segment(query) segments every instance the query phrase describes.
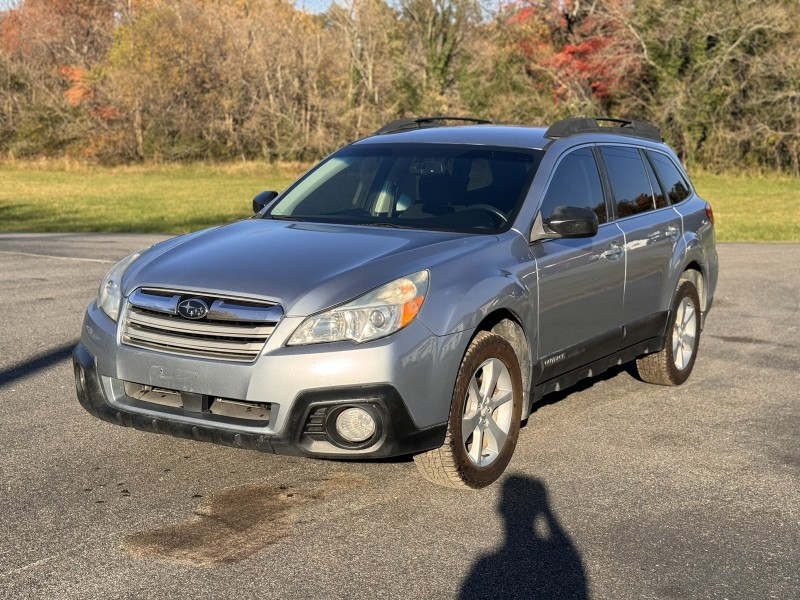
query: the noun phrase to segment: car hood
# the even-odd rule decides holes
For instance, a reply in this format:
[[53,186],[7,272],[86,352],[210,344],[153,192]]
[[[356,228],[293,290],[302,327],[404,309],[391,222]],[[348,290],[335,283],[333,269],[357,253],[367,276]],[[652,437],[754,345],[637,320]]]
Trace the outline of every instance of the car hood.
[[251,297],[282,304],[286,315],[305,316],[351,299],[393,279],[424,269],[497,241],[495,236],[344,225],[277,221],[265,219],[251,219],[173,239],[153,247],[130,267],[123,280],[123,292],[126,296],[139,286],[192,291],[202,293]]

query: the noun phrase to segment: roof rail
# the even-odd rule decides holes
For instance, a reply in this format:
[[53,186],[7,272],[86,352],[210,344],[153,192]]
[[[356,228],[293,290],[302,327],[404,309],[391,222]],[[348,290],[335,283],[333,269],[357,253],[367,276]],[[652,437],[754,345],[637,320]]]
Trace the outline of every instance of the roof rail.
[[443,121],[455,121],[478,124],[492,124],[492,121],[469,117],[451,116],[441,115],[439,116],[409,118],[402,118],[391,122],[374,132],[373,135],[377,135],[424,128],[441,126]]
[[[559,121],[550,126],[544,136],[550,139],[562,138],[582,133],[601,133],[618,134],[642,138],[663,143],[661,134],[657,127],[644,121],[603,117],[574,117]],[[600,122],[607,122],[616,124],[619,126],[603,126]]]

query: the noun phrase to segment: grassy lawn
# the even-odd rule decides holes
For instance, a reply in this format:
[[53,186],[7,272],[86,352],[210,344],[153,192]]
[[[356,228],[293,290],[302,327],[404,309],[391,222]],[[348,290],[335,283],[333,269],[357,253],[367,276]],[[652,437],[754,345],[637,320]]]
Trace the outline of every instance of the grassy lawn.
[[271,189],[282,190],[304,170],[298,166],[276,166],[267,164],[248,163],[239,165],[212,166],[199,164],[192,165],[136,166],[113,168],[95,168],[84,166],[22,164],[0,165],[0,231],[53,232],[129,232],[183,233],[248,217],[252,214],[252,196],[261,191]]
[[[302,166],[265,164],[136,166],[113,168],[98,168],[62,163],[0,165],[0,231],[57,232],[133,232],[182,233],[247,217],[251,214],[251,199],[257,192],[268,189],[282,189],[303,171]],[[693,173],[693,180],[699,193],[711,203],[714,209],[718,241],[800,241],[800,179],[774,176],[754,177],[702,173]]]
[[711,203],[713,209],[718,241],[745,241],[800,242],[800,178],[772,176],[764,177],[753,177],[725,174],[692,173],[692,180],[699,194]]

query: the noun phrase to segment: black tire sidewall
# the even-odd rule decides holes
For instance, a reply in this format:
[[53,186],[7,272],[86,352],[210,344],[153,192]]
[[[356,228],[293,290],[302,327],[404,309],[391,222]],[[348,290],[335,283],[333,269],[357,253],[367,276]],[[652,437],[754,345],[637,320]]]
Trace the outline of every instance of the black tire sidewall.
[[[670,378],[675,384],[679,385],[685,382],[692,372],[698,353],[701,333],[700,324],[701,313],[699,295],[695,286],[691,281],[683,280],[678,287],[672,303],[665,340],[667,356],[667,367]],[[684,369],[678,369],[675,364],[673,348],[673,332],[677,311],[684,298],[689,298],[694,306],[697,329],[691,359]]]
[[[480,332],[472,342],[462,361],[455,384],[449,421],[451,451],[461,478],[469,487],[476,488],[485,487],[499,478],[506,468],[513,454],[519,433],[522,403],[522,384],[521,371],[515,351],[506,340],[495,334]],[[511,424],[505,444],[495,460],[487,467],[479,467],[473,463],[467,455],[462,434],[462,419],[466,403],[468,386],[472,376],[481,364],[492,357],[502,361],[510,373],[512,384],[513,401]]]

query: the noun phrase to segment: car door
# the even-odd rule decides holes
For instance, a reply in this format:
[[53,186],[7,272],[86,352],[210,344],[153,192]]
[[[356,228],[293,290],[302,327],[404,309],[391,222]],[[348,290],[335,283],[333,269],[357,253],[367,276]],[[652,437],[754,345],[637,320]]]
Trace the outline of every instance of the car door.
[[679,214],[669,206],[668,200],[662,191],[649,162],[638,148],[632,146],[604,145],[599,148],[607,173],[613,199],[616,222],[624,234],[626,272],[623,308],[623,348],[647,339],[663,335],[672,290],[668,290],[671,259],[681,234],[682,222]]
[[591,147],[587,146],[568,152],[556,166],[538,212],[545,221],[557,206],[572,206],[589,208],[598,215],[599,232],[591,238],[540,240],[530,247],[537,264],[538,296],[538,381],[545,381],[618,350],[621,339],[621,322],[625,270],[623,234],[616,224],[607,220],[607,205],[594,153]]

